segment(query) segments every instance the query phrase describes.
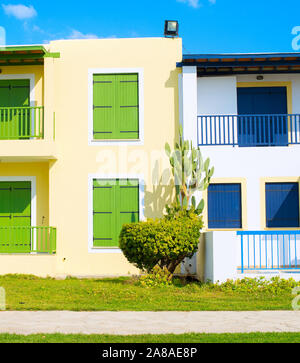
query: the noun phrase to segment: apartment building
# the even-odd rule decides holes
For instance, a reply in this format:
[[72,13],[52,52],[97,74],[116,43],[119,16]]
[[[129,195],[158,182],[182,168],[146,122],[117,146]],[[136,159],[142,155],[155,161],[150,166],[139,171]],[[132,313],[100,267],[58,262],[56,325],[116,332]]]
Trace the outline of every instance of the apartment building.
[[215,174],[207,191],[198,196],[205,198],[206,206],[204,216],[206,229],[205,238],[196,267],[201,278],[218,281],[245,276],[280,275],[299,279],[300,257],[299,204],[300,136],[300,53],[283,53],[281,54],[207,54],[183,55],[183,60],[176,65],[183,70],[179,77],[180,99],[180,117],[183,125],[185,138],[193,141],[193,145],[199,145],[205,157],[209,157],[215,168]]
[[128,39],[59,40],[42,46],[9,46],[0,48],[0,268],[0,274],[14,273],[31,274],[42,276],[112,276],[133,274],[139,272],[129,264],[118,247],[118,237],[122,224],[162,215],[165,203],[172,197],[173,187],[167,183],[161,185],[161,178],[168,170],[168,160],[164,153],[165,142],[173,144],[177,134],[179,113],[178,76],[181,70],[175,66],[182,58],[181,39],[153,38]]

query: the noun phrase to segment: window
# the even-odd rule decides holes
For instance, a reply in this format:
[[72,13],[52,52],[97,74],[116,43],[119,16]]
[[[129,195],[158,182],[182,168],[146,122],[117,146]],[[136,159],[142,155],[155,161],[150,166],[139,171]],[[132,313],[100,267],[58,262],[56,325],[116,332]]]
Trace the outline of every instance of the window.
[[214,229],[215,228],[242,228],[241,198],[241,184],[229,184],[210,184],[208,190],[208,228]]
[[140,134],[139,125],[139,73],[128,73],[124,74],[93,74],[93,140],[134,140],[139,139]]
[[242,87],[237,89],[238,117],[238,134],[239,146],[272,146],[276,145],[281,146],[288,145],[287,91],[287,87]]
[[266,183],[265,193],[266,195],[266,226],[270,228],[299,227],[299,190],[298,183]]
[[93,179],[93,247],[119,247],[119,235],[123,224],[127,223],[136,222],[139,220],[139,180],[135,179]]

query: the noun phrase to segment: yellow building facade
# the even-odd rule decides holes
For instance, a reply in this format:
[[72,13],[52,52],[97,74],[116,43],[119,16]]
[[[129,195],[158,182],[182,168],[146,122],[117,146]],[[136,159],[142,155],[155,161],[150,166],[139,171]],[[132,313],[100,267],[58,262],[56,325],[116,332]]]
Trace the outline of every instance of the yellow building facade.
[[[164,205],[172,200],[173,194],[168,160],[164,152],[165,143],[173,144],[178,132],[179,106],[177,62],[181,61],[182,53],[181,39],[151,38],[134,39],[72,40],[54,41],[43,47],[8,47],[0,49],[2,56],[0,63],[0,117],[3,131],[0,135],[0,193],[4,202],[0,208],[0,234],[3,242],[0,246],[0,274],[17,273],[59,277],[68,275],[81,276],[110,276],[134,274],[139,272],[125,258],[111,235],[103,236],[124,221],[162,216]],[[115,218],[114,211],[105,209],[112,199],[120,216]],[[112,187],[100,184],[112,180],[118,182]],[[126,128],[127,121],[131,126]]]

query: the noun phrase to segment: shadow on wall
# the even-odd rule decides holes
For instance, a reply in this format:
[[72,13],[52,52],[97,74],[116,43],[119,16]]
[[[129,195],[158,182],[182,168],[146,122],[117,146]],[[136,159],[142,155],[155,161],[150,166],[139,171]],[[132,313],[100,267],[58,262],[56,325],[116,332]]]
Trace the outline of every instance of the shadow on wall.
[[165,169],[160,176],[159,171],[159,165],[156,160],[155,166],[153,170],[152,177],[152,191],[146,185],[145,190],[145,214],[146,218],[151,218],[153,219],[162,217],[165,209],[166,204],[170,205],[174,201],[175,195],[174,181],[172,179],[170,170]]
[[174,102],[173,101],[174,108],[173,113],[174,111],[174,121],[175,119],[174,126],[175,141],[177,141],[179,137],[179,103],[178,82],[178,77],[180,73],[178,69],[177,69],[172,71],[171,70],[169,79],[165,82],[165,87],[168,88],[172,88],[173,92]]

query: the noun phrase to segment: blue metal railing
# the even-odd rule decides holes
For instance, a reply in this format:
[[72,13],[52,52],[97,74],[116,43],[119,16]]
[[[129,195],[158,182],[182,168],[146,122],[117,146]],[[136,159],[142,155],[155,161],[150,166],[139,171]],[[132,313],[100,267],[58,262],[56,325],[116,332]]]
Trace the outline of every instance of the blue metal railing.
[[269,114],[267,115],[216,115],[198,116],[197,126],[198,144],[200,146],[226,145],[246,147],[265,146],[286,146],[289,144],[300,144],[300,114]]
[[240,236],[241,260],[241,266],[239,269],[243,274],[245,270],[300,270],[300,231],[238,231],[236,235]]

